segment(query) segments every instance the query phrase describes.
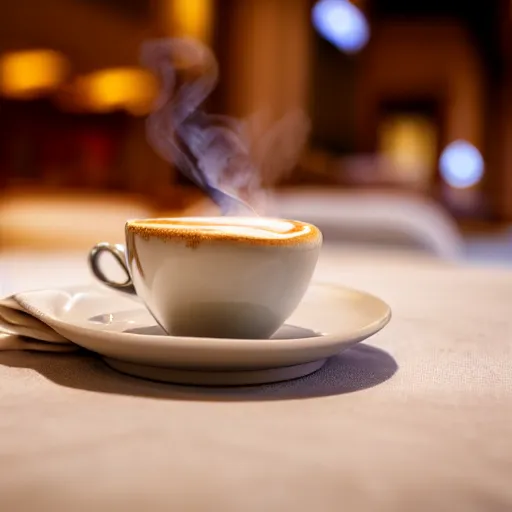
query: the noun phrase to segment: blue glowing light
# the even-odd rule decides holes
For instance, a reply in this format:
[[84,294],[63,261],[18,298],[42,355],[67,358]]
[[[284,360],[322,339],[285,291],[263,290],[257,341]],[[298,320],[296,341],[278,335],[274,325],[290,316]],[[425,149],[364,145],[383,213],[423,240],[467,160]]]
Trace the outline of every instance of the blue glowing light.
[[315,5],[312,11],[312,21],[317,31],[326,39],[342,51],[349,53],[357,52],[365,46],[369,38],[369,28],[366,20],[362,12],[354,5],[347,0],[319,0]]
[[463,140],[457,140],[448,145],[442,152],[439,163],[441,175],[447,184],[455,188],[465,188],[470,187],[476,184],[482,179],[484,172],[484,162],[481,154],[478,149],[468,142]]

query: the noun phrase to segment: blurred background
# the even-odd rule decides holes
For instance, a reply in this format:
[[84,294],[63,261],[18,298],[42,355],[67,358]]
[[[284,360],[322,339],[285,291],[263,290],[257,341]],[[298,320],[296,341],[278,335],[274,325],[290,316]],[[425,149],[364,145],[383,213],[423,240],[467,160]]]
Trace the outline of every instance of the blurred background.
[[406,239],[438,256],[512,265],[512,2],[508,0],[415,0],[75,0],[18,0],[3,3],[0,25],[0,250],[86,248],[100,240],[122,239],[122,224],[127,217],[178,215],[192,211],[203,199],[199,191],[178,172],[156,155],[146,141],[145,120],[159,87],[157,80],[140,65],[140,44],[153,37],[191,36],[209,44],[219,61],[221,81],[207,105],[210,112],[243,117],[265,109],[268,124],[294,108],[302,108],[312,120],[310,137],[295,168],[280,180],[272,196],[276,214],[315,221],[331,240],[404,244]]

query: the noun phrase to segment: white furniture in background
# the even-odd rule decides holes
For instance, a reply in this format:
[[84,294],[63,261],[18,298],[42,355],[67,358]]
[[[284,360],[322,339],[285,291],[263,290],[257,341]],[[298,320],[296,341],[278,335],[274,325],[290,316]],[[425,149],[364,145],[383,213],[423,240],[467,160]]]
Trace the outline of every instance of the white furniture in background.
[[335,241],[345,243],[391,245],[423,250],[443,259],[453,260],[462,256],[464,249],[464,242],[454,221],[438,204],[427,199],[397,193],[344,191],[324,189],[299,189],[275,191],[272,198],[270,212],[275,216],[298,219],[313,223],[323,231],[326,241]]
[[[451,260],[461,257],[464,251],[464,243],[455,223],[445,211],[433,201],[397,193],[339,191],[326,189],[296,189],[280,190],[269,196],[267,214],[312,222],[322,229],[327,242],[334,241],[346,244],[395,246],[421,250],[441,258]],[[0,208],[0,248],[33,248],[74,249],[85,250],[98,241],[122,242],[124,238],[124,224],[127,218],[142,218],[162,215],[143,199],[136,196],[91,193],[45,194],[13,193],[3,198]],[[207,201],[201,201],[181,214],[188,215],[199,215],[218,214],[218,209]]]

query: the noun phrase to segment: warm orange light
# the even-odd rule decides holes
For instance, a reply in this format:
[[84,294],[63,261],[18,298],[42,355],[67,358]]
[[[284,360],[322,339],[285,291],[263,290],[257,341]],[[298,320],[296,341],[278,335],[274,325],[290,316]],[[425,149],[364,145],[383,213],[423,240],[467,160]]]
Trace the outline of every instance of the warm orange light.
[[201,41],[207,44],[210,42],[211,35],[213,7],[212,6],[212,0],[162,0],[163,19],[167,20],[167,25],[166,29],[167,35],[171,35],[177,37],[190,37]]
[[429,119],[419,115],[396,115],[385,119],[380,128],[380,151],[393,165],[393,173],[396,179],[426,184],[435,168],[436,158],[437,133],[434,125]]
[[78,84],[79,92],[86,107],[94,111],[105,112],[121,109],[126,110],[135,115],[142,115],[149,112],[157,91],[157,83],[155,77],[145,70],[134,68],[116,68],[99,71],[80,79]]
[[19,51],[6,54],[0,58],[0,70],[1,90],[4,95],[19,98],[30,98],[58,87],[65,80],[68,70],[67,60],[58,52],[40,49],[40,50]]

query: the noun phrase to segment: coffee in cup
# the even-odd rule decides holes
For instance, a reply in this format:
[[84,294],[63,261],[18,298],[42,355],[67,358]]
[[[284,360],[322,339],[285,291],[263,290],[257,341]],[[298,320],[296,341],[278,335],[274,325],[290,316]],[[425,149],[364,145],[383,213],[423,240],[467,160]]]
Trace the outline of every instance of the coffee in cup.
[[[133,294],[143,301],[160,326],[172,335],[204,337],[260,339],[270,337],[295,310],[307,289],[316,265],[322,242],[321,232],[313,225],[299,221],[259,217],[190,217],[135,220],[128,221],[125,226],[126,246],[104,243],[96,245],[91,251],[89,260],[92,271],[103,283],[122,291]],[[121,283],[109,281],[101,269],[99,257],[104,251],[114,255],[126,271],[128,279]]]

